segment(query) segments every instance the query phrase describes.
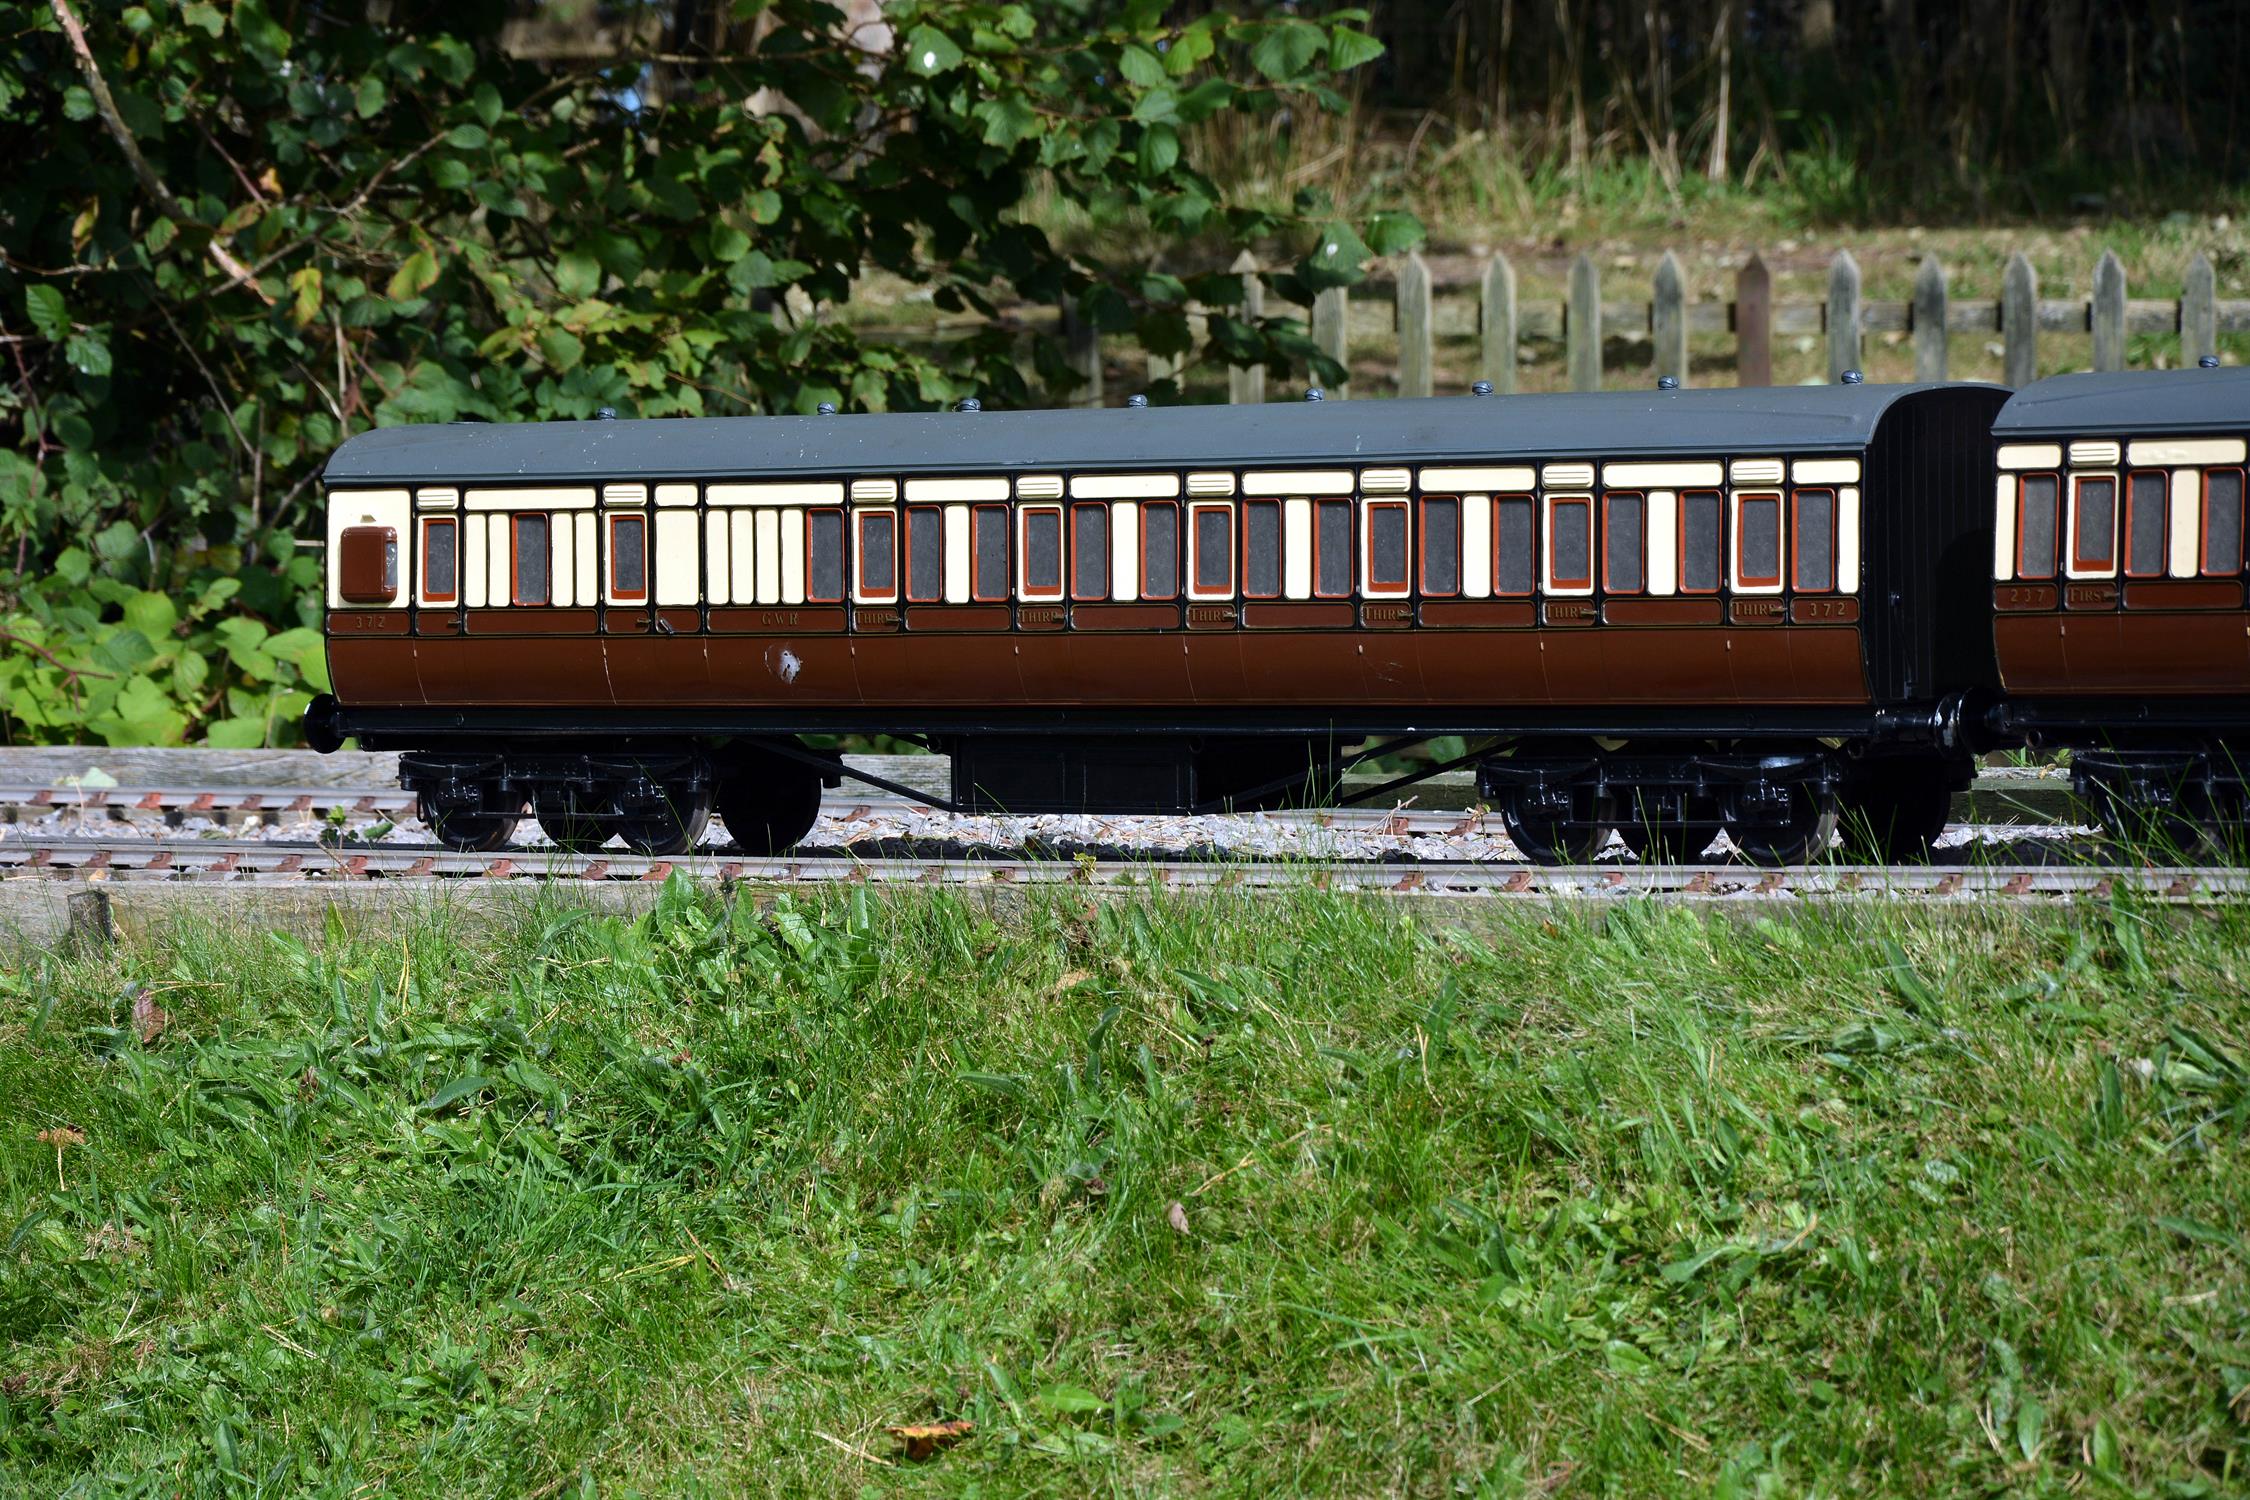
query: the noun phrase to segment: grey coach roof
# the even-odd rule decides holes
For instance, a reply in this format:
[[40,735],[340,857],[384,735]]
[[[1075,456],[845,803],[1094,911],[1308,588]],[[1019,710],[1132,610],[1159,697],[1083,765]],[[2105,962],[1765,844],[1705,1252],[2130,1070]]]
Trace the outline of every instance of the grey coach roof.
[[324,477],[332,485],[829,475],[1482,461],[1501,458],[1853,451],[1866,447],[1887,408],[1912,393],[1995,388],[1859,385],[1097,409],[422,425],[379,429],[351,438],[332,455]]
[[1993,426],[1997,437],[2070,436],[2112,432],[2126,434],[2239,431],[2250,426],[2250,368],[2226,368],[2060,375],[2036,382],[2013,395]]

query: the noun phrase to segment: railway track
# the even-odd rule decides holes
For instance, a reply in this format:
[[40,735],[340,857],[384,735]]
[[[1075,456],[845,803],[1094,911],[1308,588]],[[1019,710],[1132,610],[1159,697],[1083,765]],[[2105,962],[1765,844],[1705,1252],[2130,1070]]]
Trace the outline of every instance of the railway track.
[[534,850],[481,854],[456,853],[432,846],[364,847],[269,841],[81,839],[0,843],[0,881],[140,882],[442,886],[518,881],[581,886],[661,882],[677,871],[699,881],[764,885],[1083,886],[1221,890],[1320,887],[1335,891],[1440,896],[1751,898],[2047,898],[2127,892],[2159,902],[2206,902],[2250,895],[2250,870],[2212,867],[2131,869],[2069,864],[1877,867],[1823,864],[1768,870],[1742,865],[1540,867],[1445,860],[1340,861],[1106,860],[1093,858],[871,859],[836,854],[761,860],[721,852],[662,858],[619,853],[569,856]]

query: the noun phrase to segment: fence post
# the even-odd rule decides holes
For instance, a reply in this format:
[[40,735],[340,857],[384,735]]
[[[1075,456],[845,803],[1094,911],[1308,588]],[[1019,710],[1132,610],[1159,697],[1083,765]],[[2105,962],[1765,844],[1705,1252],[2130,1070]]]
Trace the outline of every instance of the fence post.
[[1600,274],[1589,253],[1581,252],[1571,265],[1566,320],[1567,363],[1570,386],[1575,391],[1593,391],[1601,388],[1603,357],[1601,319]]
[[2125,367],[2125,319],[2127,286],[2123,266],[2112,250],[2105,250],[2094,271],[2091,319],[2093,369],[2097,371],[2122,371]]
[[1771,276],[1761,257],[1754,251],[1737,274],[1734,322],[1737,344],[1737,385],[1743,387],[1771,386]]
[[[1242,316],[1245,323],[1256,324],[1263,316],[1263,284],[1258,272],[1258,259],[1246,248],[1233,263],[1231,270],[1241,277],[1243,289]],[[1260,366],[1230,366],[1228,374],[1229,402],[1235,404],[1260,404],[1266,400],[1266,369]]]
[[1103,403],[1103,375],[1098,327],[1081,318],[1073,304],[1065,303],[1061,311],[1061,324],[1067,366],[1081,378],[1071,395],[1071,405],[1081,407],[1100,407]]
[[1925,382],[1942,382],[1946,380],[1949,360],[1948,339],[1948,318],[1949,298],[1947,274],[1937,256],[1931,254],[1924,257],[1913,287],[1912,318],[1915,380]]
[[2212,264],[2205,254],[2198,252],[2191,260],[2184,273],[2180,315],[2181,361],[2183,367],[2194,368],[2201,357],[2217,355],[2217,322],[2215,276]]
[[1402,398],[1427,397],[1434,391],[1434,334],[1432,320],[1432,278],[1427,264],[1418,253],[1410,251],[1398,275],[1396,298],[1396,322],[1399,341],[1399,393]]
[[1485,269],[1481,289],[1480,324],[1482,339],[1482,377],[1491,382],[1497,394],[1512,394],[1516,388],[1518,335],[1516,275],[1504,254],[1494,254]]
[[1861,296],[1862,280],[1859,268],[1848,250],[1839,250],[1832,261],[1828,287],[1827,328],[1829,355],[1829,381],[1840,382],[1845,372],[1861,369]]
[[2037,273],[2020,250],[2010,256],[2004,272],[2001,320],[2004,342],[2004,383],[2017,389],[2037,380],[2038,286]]
[[1347,376],[1325,393],[1332,399],[1343,399],[1347,396],[1348,378],[1348,299],[1346,288],[1336,287],[1316,293],[1312,314],[1312,336],[1317,349],[1346,368]]
[[1652,324],[1656,376],[1674,376],[1683,387],[1688,384],[1689,368],[1687,336],[1686,291],[1683,272],[1674,252],[1666,250],[1655,273]]

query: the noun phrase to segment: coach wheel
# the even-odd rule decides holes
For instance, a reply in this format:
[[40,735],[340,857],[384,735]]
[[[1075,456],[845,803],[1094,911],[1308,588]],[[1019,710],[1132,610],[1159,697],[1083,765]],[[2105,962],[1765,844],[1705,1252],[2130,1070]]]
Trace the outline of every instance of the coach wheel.
[[1520,794],[1504,798],[1500,809],[1503,823],[1512,842],[1530,862],[1547,866],[1589,864],[1606,842],[1610,831],[1606,818],[1589,825],[1527,814]]
[[422,820],[441,844],[460,852],[491,852],[507,846],[520,820],[521,813],[497,814],[434,803],[425,795],[420,808]]
[[687,853],[697,846],[708,824],[714,799],[709,785],[691,788],[683,784],[668,787],[666,803],[660,811],[620,819],[616,828],[630,850],[649,856],[669,856]]
[[2209,853],[2213,831],[2209,824],[2196,815],[2197,809],[2177,805],[2165,806],[2105,797],[2096,804],[2097,816],[2106,835],[2113,841],[2154,859],[2199,857]]
[[1848,846],[1885,864],[1925,860],[1951,819],[1952,789],[1943,766],[1911,760],[1863,766],[1847,783],[1843,793],[1843,833]]
[[731,772],[718,789],[718,811],[736,848],[755,857],[781,855],[803,840],[817,819],[822,797],[819,775],[814,769],[768,757],[762,757]]
[[1789,786],[1787,811],[1779,821],[1731,819],[1725,827],[1731,841],[1745,860],[1755,865],[1773,867],[1806,864],[1826,852],[1838,827],[1839,815],[1833,800],[1823,797],[1806,785]]

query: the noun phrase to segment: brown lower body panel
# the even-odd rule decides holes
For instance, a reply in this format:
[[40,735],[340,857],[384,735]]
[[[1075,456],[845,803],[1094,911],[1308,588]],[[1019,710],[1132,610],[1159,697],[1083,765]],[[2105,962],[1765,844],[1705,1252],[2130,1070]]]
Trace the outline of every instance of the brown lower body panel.
[[2157,613],[2128,610],[2123,612],[2074,612],[2066,614],[2007,614],[1995,619],[1995,641],[2003,686],[2014,694],[2237,695],[2250,690],[2250,612]]
[[[644,630],[591,634],[332,637],[329,648],[337,693],[348,704],[430,703],[647,707],[714,705],[959,707],[1117,706],[1455,705],[1857,704],[1868,701],[1856,626],[1598,626],[1565,629],[1483,629],[968,632],[661,634]],[[2246,665],[2241,616],[2209,616],[2193,624],[2230,630],[2235,654],[2210,684],[2239,692]],[[2218,643],[2199,639],[2170,646],[2175,657],[2208,660]],[[2002,625],[2053,628],[2052,623],[2018,616]]]

